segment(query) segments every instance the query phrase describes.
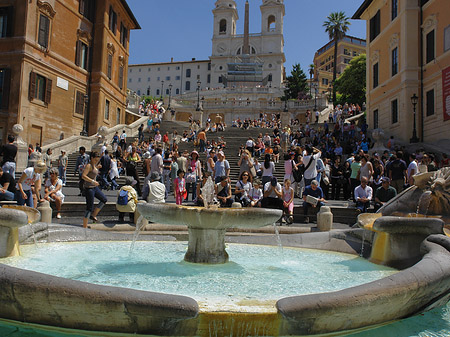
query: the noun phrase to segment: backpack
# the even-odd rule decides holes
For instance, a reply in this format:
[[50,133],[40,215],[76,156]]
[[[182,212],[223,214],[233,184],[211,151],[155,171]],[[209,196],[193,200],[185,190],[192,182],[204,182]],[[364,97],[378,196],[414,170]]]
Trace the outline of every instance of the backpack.
[[129,196],[127,191],[125,190],[121,190],[119,193],[117,201],[118,206],[119,205],[127,205],[129,201]]

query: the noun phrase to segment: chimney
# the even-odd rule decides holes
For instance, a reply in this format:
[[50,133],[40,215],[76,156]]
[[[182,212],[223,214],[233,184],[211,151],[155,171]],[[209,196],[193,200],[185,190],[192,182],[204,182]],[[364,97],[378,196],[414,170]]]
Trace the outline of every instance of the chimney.
[[171,63],[173,63],[173,57],[171,57]]
[[195,61],[196,59],[197,58],[192,58],[192,61]]

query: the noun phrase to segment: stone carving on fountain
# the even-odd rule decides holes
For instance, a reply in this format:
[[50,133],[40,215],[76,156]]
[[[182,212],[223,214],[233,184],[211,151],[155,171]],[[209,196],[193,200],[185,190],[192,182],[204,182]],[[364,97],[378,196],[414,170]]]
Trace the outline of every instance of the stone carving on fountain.
[[383,130],[384,129],[377,128],[379,129],[374,129],[372,132],[372,139],[373,139],[375,143],[372,149],[370,149],[370,154],[372,154],[377,153],[381,155],[384,151],[389,150],[384,145],[383,141],[385,138],[385,134]]
[[204,186],[201,188],[204,205],[207,209],[208,208],[213,205],[216,204],[215,199],[215,188],[214,183],[210,175],[207,180]]

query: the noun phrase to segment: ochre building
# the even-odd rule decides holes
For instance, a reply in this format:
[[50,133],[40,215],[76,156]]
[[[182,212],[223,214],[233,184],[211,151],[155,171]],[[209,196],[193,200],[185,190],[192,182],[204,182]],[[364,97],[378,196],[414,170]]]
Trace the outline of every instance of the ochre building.
[[[449,0],[365,0],[352,18],[366,20],[367,26],[367,118],[370,128],[383,128],[387,133],[407,142],[411,141],[436,142],[443,139],[450,139],[450,29]],[[416,139],[414,139],[414,120],[416,124]],[[416,106],[414,102],[413,97],[417,97]]]
[[0,0],[0,139],[3,143],[15,123],[21,124],[25,131],[22,135],[27,143],[44,145],[86,131],[91,135],[96,133],[99,126],[104,125],[108,127],[125,122],[126,94],[126,78],[129,53],[130,29],[141,29],[125,0],[32,0],[28,1]]

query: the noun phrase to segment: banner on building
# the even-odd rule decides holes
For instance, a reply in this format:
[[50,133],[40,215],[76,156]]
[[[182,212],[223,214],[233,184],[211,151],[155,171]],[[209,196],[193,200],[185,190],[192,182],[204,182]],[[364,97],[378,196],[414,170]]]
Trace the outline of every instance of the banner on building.
[[450,67],[448,67],[442,71],[442,78],[443,84],[442,82],[443,94],[443,117],[444,121],[450,120]]

